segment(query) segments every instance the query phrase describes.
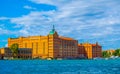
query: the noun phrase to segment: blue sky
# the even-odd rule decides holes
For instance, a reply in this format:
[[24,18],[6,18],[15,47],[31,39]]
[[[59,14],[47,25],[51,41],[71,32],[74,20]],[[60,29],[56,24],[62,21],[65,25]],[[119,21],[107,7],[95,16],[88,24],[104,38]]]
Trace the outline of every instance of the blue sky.
[[113,49],[120,48],[120,1],[118,0],[1,0],[0,3],[0,47],[4,47],[7,46],[7,39],[10,37],[28,36],[39,35],[47,35],[52,27],[52,25],[55,25],[55,27],[59,35],[73,38],[79,40],[79,43],[86,42],[94,43],[97,42],[102,45],[103,49]]

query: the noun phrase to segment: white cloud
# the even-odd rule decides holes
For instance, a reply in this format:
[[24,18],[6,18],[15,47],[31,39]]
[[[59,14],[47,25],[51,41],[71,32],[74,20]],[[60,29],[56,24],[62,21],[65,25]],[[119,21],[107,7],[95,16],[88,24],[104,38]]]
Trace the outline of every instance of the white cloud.
[[3,20],[9,20],[11,18],[5,17],[0,17],[0,21]]
[[[53,16],[51,15],[54,15],[54,11],[45,12],[41,12],[35,11],[37,12],[32,12],[28,15],[25,15],[21,17],[13,18],[11,19],[11,23],[13,23],[18,24],[15,26],[20,27],[22,27],[21,31],[20,29],[19,31],[21,35],[28,35],[26,36],[31,35],[39,35],[37,34],[41,35],[44,35],[49,33],[47,31],[49,30],[48,27],[50,26],[46,26],[44,25],[48,25],[52,22],[52,18],[49,18]],[[47,29],[45,33],[45,30],[44,29]]]
[[33,10],[36,10],[36,8],[26,5],[22,8]]
[[40,25],[40,23],[48,23],[53,20],[51,19],[53,18],[51,18],[54,13],[54,11],[45,12],[41,12],[35,11],[37,12],[31,12],[30,14],[22,16],[22,17],[13,18],[12,17],[11,22],[14,23],[26,26],[35,25],[33,24],[37,25]]
[[29,1],[39,4],[47,4],[57,6],[59,6],[63,5],[67,3],[70,3],[68,2],[73,0],[29,0]]
[[[108,27],[110,27],[112,25],[118,24],[120,23],[119,19],[120,17],[118,11],[119,11],[118,9],[120,6],[120,5],[116,5],[119,4],[115,1],[110,0],[90,1],[89,2],[86,0],[83,1],[79,0],[74,1],[72,0],[66,0],[68,1],[62,0],[53,1],[51,0],[29,0],[36,3],[48,4],[56,6],[58,9],[56,11],[50,10],[52,11],[39,11],[31,12],[30,14],[22,16],[23,17],[12,18],[11,22],[19,25],[20,26],[24,26],[23,30],[21,32],[29,34],[30,33],[31,33],[30,29],[34,27],[34,29],[37,28],[44,27],[42,26],[50,24],[54,24],[58,25],[57,28],[61,34],[66,35],[66,34],[68,35],[74,31],[75,31],[80,34],[84,33],[83,29],[86,29],[87,31],[91,30],[91,32],[88,32],[87,35],[90,36],[97,36],[99,37],[110,34],[114,32],[114,29],[110,29],[109,31]],[[94,28],[96,30],[95,34],[94,31],[92,34],[92,29],[90,28]],[[101,28],[103,29],[106,31],[101,31]],[[31,30],[35,32],[37,30]],[[117,6],[115,7],[110,7],[112,6]],[[69,29],[67,29],[68,27],[69,25]],[[40,34],[42,34],[41,32]]]
[[13,31],[9,30],[4,27],[0,27],[0,35],[12,35],[19,34],[18,31]]
[[[57,30],[60,35],[66,36],[73,37],[77,39],[94,39],[98,40],[101,39],[105,40],[106,37],[108,40],[110,35],[111,37],[114,33],[116,37],[117,36],[120,36],[119,32],[120,32],[119,27],[120,29],[120,20],[119,22],[120,16],[120,4],[119,6],[120,1],[110,0],[89,0],[29,0],[31,1],[38,4],[46,4],[56,6],[57,9],[56,10],[42,11],[31,11],[28,15],[24,15],[20,17],[12,18],[10,19],[11,23],[17,24],[17,27],[23,27],[17,32],[21,35],[27,36],[30,35],[44,35],[48,34],[48,33],[51,28],[52,24],[55,24]],[[35,9],[29,6],[24,6],[24,8],[31,9]],[[118,29],[117,30],[115,26],[117,26]]]
[[6,44],[5,47],[8,47],[8,44]]
[[0,28],[0,35],[3,34],[8,34],[9,33],[8,30],[7,30]]

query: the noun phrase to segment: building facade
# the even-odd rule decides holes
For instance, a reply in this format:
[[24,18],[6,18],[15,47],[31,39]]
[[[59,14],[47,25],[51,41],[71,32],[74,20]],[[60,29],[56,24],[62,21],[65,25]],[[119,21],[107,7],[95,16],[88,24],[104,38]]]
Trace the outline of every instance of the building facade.
[[102,57],[102,48],[98,43],[94,44],[86,43],[82,43],[84,44],[78,44],[78,56],[82,58],[86,58],[90,59],[98,57]]
[[4,48],[0,48],[0,59],[3,59],[4,53]]
[[[13,44],[17,43],[19,46],[19,48],[22,48],[31,49],[31,54],[32,58],[40,58],[44,59],[51,58],[79,58],[79,57],[91,59],[97,57],[101,57],[102,53],[102,48],[98,43],[94,44],[86,43],[78,44],[78,40],[76,40],[71,38],[59,36],[57,32],[55,30],[53,25],[53,28],[49,33],[47,36],[33,36],[25,37],[13,38],[9,38],[8,41],[8,48]],[[19,57],[22,57],[23,54],[19,54],[22,55]],[[22,50],[21,51],[22,53]]]
[[104,50],[108,53],[109,53],[110,56],[114,56],[113,55],[115,51],[115,49],[107,49],[109,50]]
[[[17,57],[19,58],[26,59],[32,58],[32,49],[28,48],[19,48],[18,51]],[[1,48],[0,51],[0,59],[12,59],[13,58],[13,54],[11,50],[8,48]]]
[[25,37],[13,38],[9,38],[8,41],[8,46],[9,48],[12,44],[17,43],[19,46],[19,48],[31,48],[32,50],[32,58],[43,58],[41,59],[50,58],[76,58],[78,54],[77,52],[78,50],[78,41],[71,38],[66,37],[62,37],[58,35],[54,28],[54,26],[52,30],[51,30],[47,36],[33,36]]

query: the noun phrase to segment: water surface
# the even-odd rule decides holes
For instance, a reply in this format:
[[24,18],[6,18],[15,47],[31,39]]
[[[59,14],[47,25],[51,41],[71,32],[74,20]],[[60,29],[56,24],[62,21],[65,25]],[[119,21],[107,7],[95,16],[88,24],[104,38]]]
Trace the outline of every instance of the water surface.
[[0,74],[120,74],[120,59],[116,59],[118,60],[0,60]]

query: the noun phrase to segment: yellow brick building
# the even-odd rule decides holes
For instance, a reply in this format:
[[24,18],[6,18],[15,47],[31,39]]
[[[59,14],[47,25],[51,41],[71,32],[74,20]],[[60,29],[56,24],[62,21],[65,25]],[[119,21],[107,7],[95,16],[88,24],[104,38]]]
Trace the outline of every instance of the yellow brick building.
[[116,51],[114,50],[116,49],[110,49],[106,50],[103,50],[110,54],[111,57],[114,53]]
[[47,36],[33,36],[25,37],[13,38],[9,38],[8,41],[8,46],[9,48],[12,44],[16,43],[19,44],[19,48],[32,48],[32,58],[43,58],[41,59],[48,58],[70,58],[68,57],[72,58],[76,58],[78,53],[77,54],[78,48],[78,41],[71,38],[63,37],[59,36],[55,30],[53,25],[53,28],[49,33]]
[[4,48],[0,48],[0,54],[3,55],[5,51],[4,52]]
[[78,56],[83,57],[90,59],[98,57],[102,57],[102,48],[98,43],[94,44],[88,43],[84,43],[82,44],[78,44]]

